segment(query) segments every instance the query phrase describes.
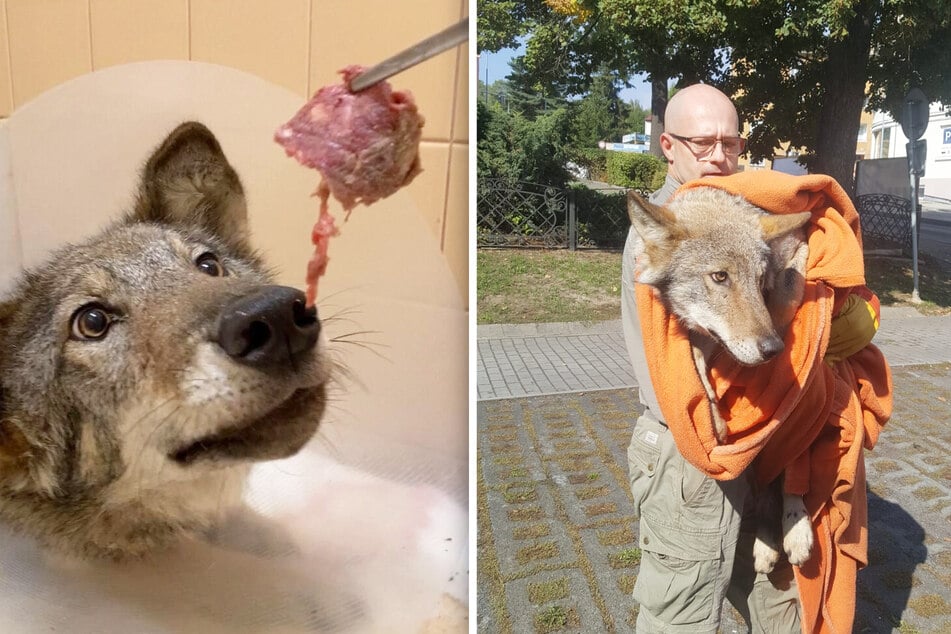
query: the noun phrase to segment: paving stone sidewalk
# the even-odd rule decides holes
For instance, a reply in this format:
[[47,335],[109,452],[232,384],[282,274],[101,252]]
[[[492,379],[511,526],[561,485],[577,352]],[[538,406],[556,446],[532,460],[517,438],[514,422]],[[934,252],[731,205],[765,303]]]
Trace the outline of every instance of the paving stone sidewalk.
[[[477,391],[479,400],[629,387],[636,385],[624,342],[620,319],[589,324],[567,323],[478,326],[477,339]],[[882,310],[882,323],[874,341],[882,350],[892,367],[946,362],[951,361],[951,316],[922,316],[914,308],[885,306]]]
[[[626,450],[639,409],[635,389],[626,388],[519,398],[484,400],[478,403],[477,495],[478,505],[478,629],[479,633],[630,632],[637,614],[630,594],[638,571],[637,524],[627,483]],[[867,453],[869,496],[869,566],[859,574],[856,632],[951,633],[951,424],[951,363],[894,366],[895,410],[874,451]],[[746,628],[732,609],[726,606],[722,632],[746,632]]]
[[[477,337],[477,378],[478,630],[481,634],[567,632],[631,632],[636,614],[631,592],[638,570],[637,523],[627,483],[626,450],[634,423],[641,410],[619,320],[589,324],[539,324],[478,326]],[[896,408],[874,451],[866,453],[869,494],[869,566],[859,573],[855,633],[951,634],[951,316],[924,317],[911,308],[882,307],[882,326],[875,339],[893,368]],[[721,633],[738,634],[748,631],[741,618],[726,604]],[[951,214],[951,204],[938,210]]]

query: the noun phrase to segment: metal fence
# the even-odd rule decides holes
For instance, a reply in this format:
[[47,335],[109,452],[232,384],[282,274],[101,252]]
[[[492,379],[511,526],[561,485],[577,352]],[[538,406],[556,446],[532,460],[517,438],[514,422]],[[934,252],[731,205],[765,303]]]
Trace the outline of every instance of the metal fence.
[[[887,194],[864,194],[856,197],[855,205],[860,217],[863,236],[878,238],[899,244],[910,251],[912,244],[911,219],[911,202],[908,198]],[[917,211],[917,219],[916,226],[920,237],[921,213],[920,207]]]
[[636,191],[644,197],[650,195],[650,190],[632,190],[600,183],[587,184],[575,183],[566,188],[562,188],[528,182],[494,178],[480,178],[477,189],[477,246],[482,247],[533,247],[577,249],[582,248],[622,248],[626,238],[629,226],[626,205],[628,191]]
[[[628,192],[634,191],[646,198],[651,192],[646,189],[631,189],[593,182],[573,183],[565,188],[527,182],[496,178],[479,178],[477,192],[477,246],[482,247],[528,247],[581,249],[590,248],[611,249],[623,247],[629,227],[626,205]],[[911,249],[911,203],[907,198],[885,194],[866,194],[855,197],[855,205],[860,216],[863,235],[883,239]],[[917,225],[920,232],[920,208]]]
[[568,214],[569,198],[566,190],[542,184],[496,178],[483,178],[478,181],[477,207],[478,211],[477,228],[477,246],[532,247],[562,247],[568,245]]

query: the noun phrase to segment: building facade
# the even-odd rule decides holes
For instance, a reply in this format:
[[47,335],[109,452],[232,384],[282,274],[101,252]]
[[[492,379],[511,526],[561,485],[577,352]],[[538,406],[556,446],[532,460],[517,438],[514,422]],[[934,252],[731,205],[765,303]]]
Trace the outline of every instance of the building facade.
[[[951,115],[941,103],[935,103],[930,106],[928,127],[922,137],[927,143],[925,173],[921,180],[922,194],[929,196],[951,199]],[[886,113],[877,112],[872,115],[870,126],[869,154],[867,158],[895,158],[907,156],[906,144],[908,140],[903,133],[900,124]]]

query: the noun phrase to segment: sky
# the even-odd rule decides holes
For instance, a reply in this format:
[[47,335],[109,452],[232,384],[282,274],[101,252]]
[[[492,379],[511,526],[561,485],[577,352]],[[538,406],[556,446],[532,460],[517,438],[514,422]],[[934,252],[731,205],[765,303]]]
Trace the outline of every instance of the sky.
[[[514,57],[524,53],[524,45],[517,49],[504,49],[496,53],[483,53],[479,55],[478,64],[478,79],[486,83],[486,74],[488,73],[488,82],[489,86],[496,80],[504,79],[510,72],[509,61]],[[649,107],[651,94],[650,84],[646,82],[646,77],[640,73],[633,78],[633,88],[621,90],[619,94],[623,101],[632,101],[636,100],[645,108]]]

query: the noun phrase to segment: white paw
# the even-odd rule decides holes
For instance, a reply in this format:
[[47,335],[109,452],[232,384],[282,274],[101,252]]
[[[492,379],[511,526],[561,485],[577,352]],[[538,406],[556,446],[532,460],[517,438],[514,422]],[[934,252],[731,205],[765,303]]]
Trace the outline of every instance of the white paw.
[[810,558],[814,540],[811,521],[800,496],[784,495],[783,506],[783,548],[791,564],[798,566],[802,565]]
[[756,572],[766,574],[772,572],[779,559],[780,555],[779,551],[775,548],[761,539],[757,536],[755,540],[753,548],[754,568]]

